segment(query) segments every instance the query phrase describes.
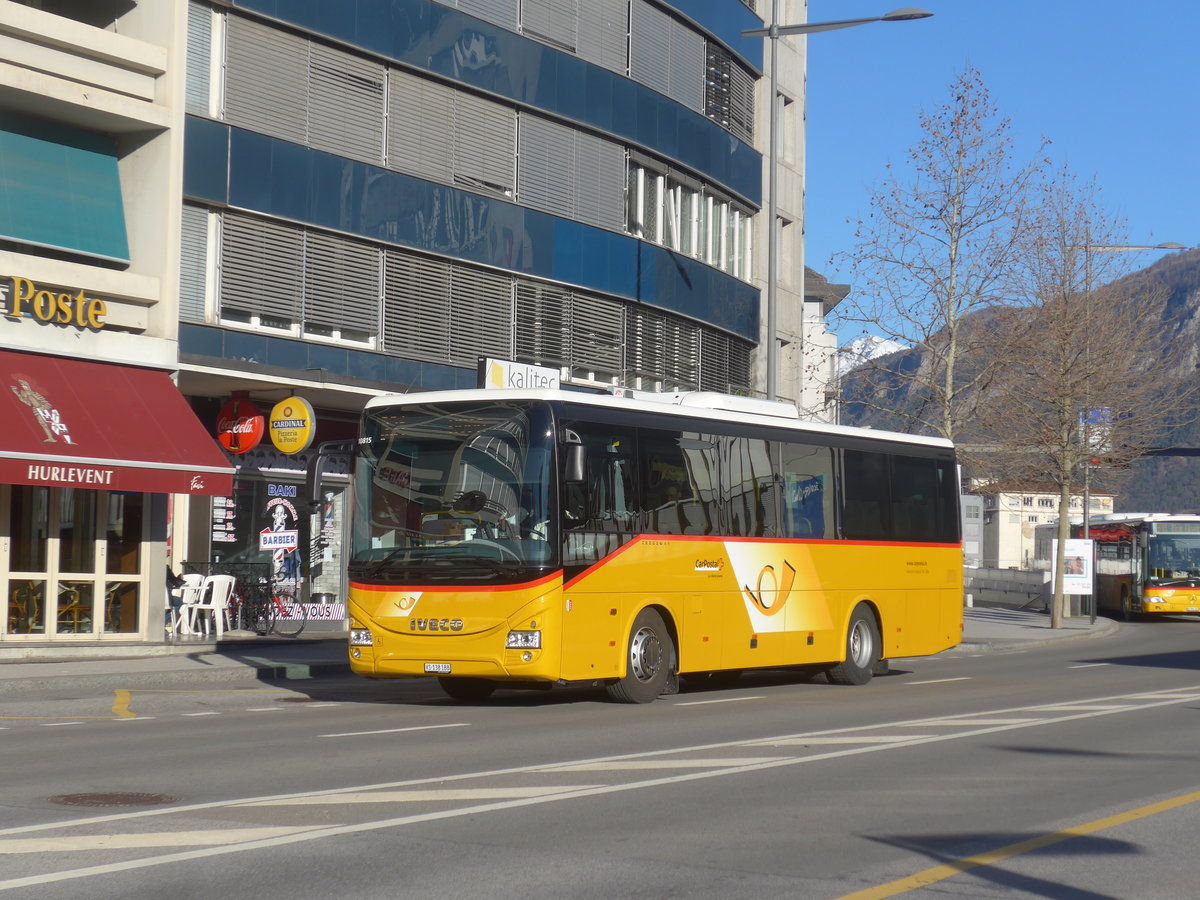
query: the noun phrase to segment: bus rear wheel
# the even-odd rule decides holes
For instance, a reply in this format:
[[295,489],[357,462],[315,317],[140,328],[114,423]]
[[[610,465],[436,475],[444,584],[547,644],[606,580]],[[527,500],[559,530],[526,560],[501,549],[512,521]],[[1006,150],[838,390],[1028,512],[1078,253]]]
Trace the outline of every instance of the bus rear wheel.
[[667,687],[675,656],[673,642],[660,613],[648,607],[640,612],[633,623],[627,646],[626,676],[605,686],[610,699],[626,703],[650,703],[664,692]]
[[461,702],[479,702],[487,699],[496,691],[497,684],[487,679],[477,678],[443,678],[438,679],[439,683],[443,690],[451,699]]
[[846,656],[845,661],[826,669],[826,678],[831,684],[844,685],[862,685],[869,682],[881,655],[881,640],[878,628],[873,615],[865,605],[858,605],[852,615],[846,637]]

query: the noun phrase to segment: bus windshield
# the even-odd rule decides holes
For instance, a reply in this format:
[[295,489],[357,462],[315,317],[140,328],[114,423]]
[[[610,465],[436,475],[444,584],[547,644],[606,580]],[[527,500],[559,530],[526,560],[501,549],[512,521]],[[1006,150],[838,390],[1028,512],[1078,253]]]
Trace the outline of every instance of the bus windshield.
[[557,524],[550,514],[554,433],[549,406],[529,402],[447,403],[371,408],[364,413],[354,484],[355,515],[349,573],[355,581],[396,584],[438,582],[501,583],[526,579],[557,562]]
[[1200,533],[1164,533],[1157,531],[1149,537],[1148,560],[1151,580],[1176,579],[1200,576]]

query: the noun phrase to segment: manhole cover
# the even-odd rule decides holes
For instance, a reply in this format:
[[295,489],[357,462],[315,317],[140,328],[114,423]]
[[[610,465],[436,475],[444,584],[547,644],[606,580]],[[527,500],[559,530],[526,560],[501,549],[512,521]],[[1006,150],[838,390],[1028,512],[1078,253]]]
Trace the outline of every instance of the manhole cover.
[[118,807],[160,805],[178,801],[180,798],[172,795],[157,793],[129,792],[110,792],[106,793],[83,793],[60,795],[49,798],[51,802],[63,805],[91,807]]

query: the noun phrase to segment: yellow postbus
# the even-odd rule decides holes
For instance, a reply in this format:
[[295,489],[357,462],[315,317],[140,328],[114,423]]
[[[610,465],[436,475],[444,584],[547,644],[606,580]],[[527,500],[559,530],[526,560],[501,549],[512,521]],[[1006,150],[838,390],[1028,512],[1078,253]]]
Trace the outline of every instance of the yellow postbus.
[[709,393],[607,395],[555,390],[481,390],[413,394],[373,399],[364,410],[355,466],[349,577],[350,661],[353,671],[369,678],[434,676],[455,700],[481,700],[503,685],[603,684],[614,700],[643,703],[676,689],[679,677],[711,678],[754,668],[801,666],[822,669],[833,684],[864,684],[892,658],[933,654],[958,644],[962,628],[962,568],[958,480],[952,444],[940,439],[803,422],[792,405]]

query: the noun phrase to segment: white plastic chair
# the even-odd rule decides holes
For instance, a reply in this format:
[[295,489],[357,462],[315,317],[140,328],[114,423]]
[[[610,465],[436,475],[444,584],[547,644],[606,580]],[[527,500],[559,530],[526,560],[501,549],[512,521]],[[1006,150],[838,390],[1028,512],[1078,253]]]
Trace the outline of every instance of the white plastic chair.
[[190,624],[193,632],[209,633],[210,615],[215,635],[219,640],[226,628],[230,628],[229,604],[237,580],[232,575],[213,575],[205,577],[201,586],[199,600],[191,605],[192,619]]
[[167,611],[171,618],[171,632],[186,636],[193,633],[194,617],[193,613],[195,604],[201,599],[204,576],[197,574],[186,574],[182,576],[184,582],[183,586],[170,592],[181,599],[178,615],[168,599]]

